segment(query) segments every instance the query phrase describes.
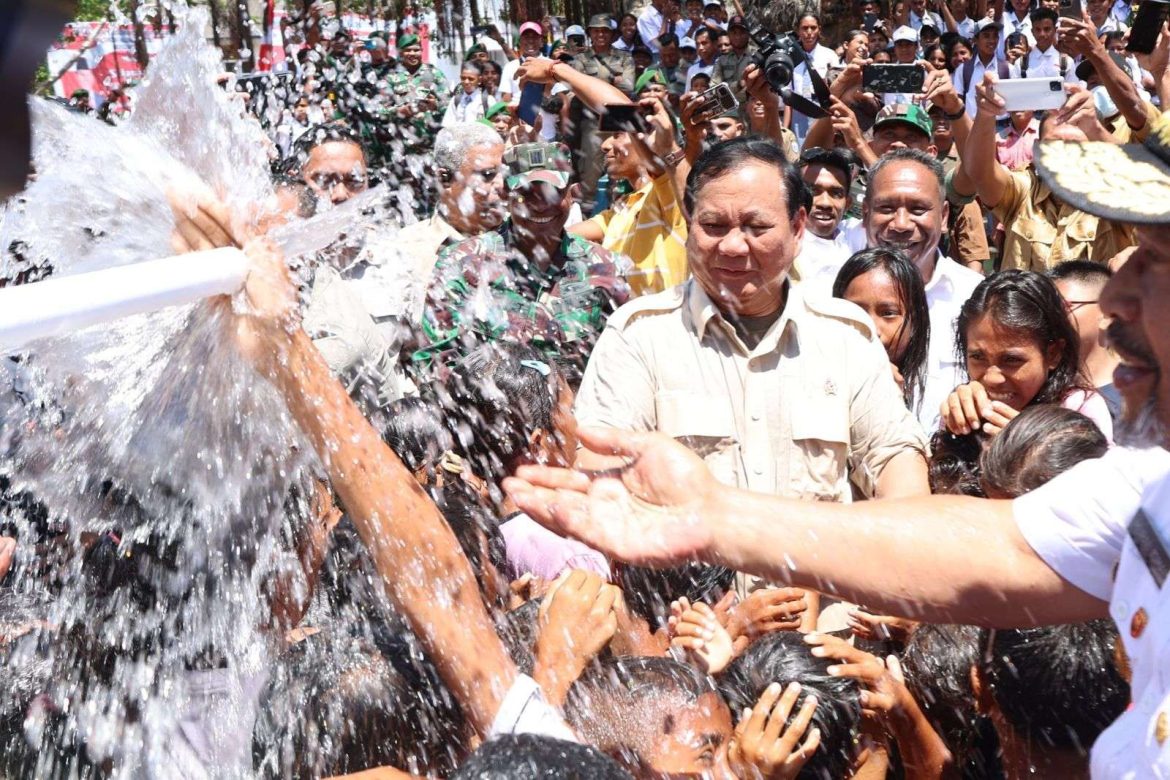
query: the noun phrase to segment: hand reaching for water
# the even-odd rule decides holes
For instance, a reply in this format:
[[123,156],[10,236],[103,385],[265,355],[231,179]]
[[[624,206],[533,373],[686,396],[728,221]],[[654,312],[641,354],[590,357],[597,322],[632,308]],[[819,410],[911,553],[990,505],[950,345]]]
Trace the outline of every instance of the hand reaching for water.
[[10,569],[15,556],[16,546],[16,539],[4,536],[0,536],[0,581],[4,578]]
[[232,225],[232,214],[228,207],[213,195],[210,190],[202,189],[195,191],[170,190],[167,195],[175,221],[175,228],[172,234],[172,249],[177,254],[227,247],[240,247],[242,243]]
[[772,683],[764,692],[753,709],[745,710],[737,726],[729,748],[729,760],[738,777],[754,780],[789,780],[796,777],[820,745],[820,731],[815,727],[808,731],[818,700],[811,694],[806,697],[800,709],[789,724],[788,720],[801,693],[801,686],[795,682],[782,689],[779,683]]
[[644,566],[665,566],[700,558],[712,548],[714,536],[709,508],[721,488],[700,458],[684,446],[662,434],[584,428],[579,431],[580,443],[598,455],[625,457],[628,465],[618,470],[589,473],[545,466],[521,466],[516,477],[505,480],[504,487],[521,509],[555,532],[577,538],[611,557]]
[[668,629],[671,635],[671,647],[685,650],[689,656],[697,661],[699,666],[706,674],[713,675],[723,671],[733,658],[732,637],[722,625],[713,609],[705,603],[699,602],[691,603],[684,598],[671,603],[671,615],[668,621]]
[[291,281],[283,255],[273,243],[265,239],[254,239],[243,248],[251,263],[242,293],[242,303],[232,303],[236,319],[236,343],[242,354],[263,374],[271,374],[275,366],[283,360],[291,340],[290,335],[300,325],[295,288]]

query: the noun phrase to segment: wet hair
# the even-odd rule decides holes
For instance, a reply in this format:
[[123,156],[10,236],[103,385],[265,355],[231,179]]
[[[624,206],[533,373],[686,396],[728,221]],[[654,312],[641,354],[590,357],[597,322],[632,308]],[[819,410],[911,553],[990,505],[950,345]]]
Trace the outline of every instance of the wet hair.
[[493,128],[477,122],[470,122],[442,128],[435,137],[433,152],[434,167],[448,170],[454,177],[463,167],[472,148],[482,146],[502,146],[503,142],[498,133]]
[[844,189],[848,192],[852,182],[852,172],[853,154],[847,149],[814,147],[804,151],[801,155],[799,164],[802,175],[807,166],[818,165],[832,169],[840,173],[843,179]]
[[524,733],[500,735],[485,743],[451,776],[451,780],[630,780],[632,776],[613,760],[594,747],[541,735]]
[[653,631],[665,625],[671,602],[681,598],[713,604],[719,601],[733,585],[735,574],[730,568],[699,563],[689,563],[676,567],[660,569],[651,569],[615,562],[613,566],[614,581],[622,588],[626,605],[632,613],[646,620]]
[[362,149],[363,160],[366,156],[360,135],[352,127],[340,122],[328,122],[313,126],[297,138],[293,145],[289,155],[282,164],[281,172],[294,178],[299,178],[302,170],[314,149],[328,143],[351,143]]
[[1109,264],[1085,260],[1070,260],[1058,264],[1047,272],[1048,277],[1054,281],[1070,281],[1088,284],[1098,284],[1103,287],[1114,274],[1108,265]]
[[970,671],[978,665],[980,656],[980,629],[974,626],[921,624],[912,633],[901,656],[907,686],[926,717],[954,757],[956,766],[963,767],[973,755],[983,717],[978,713]]
[[859,734],[861,715],[860,690],[856,681],[850,678],[829,676],[827,669],[837,661],[813,657],[802,635],[796,632],[774,632],[754,642],[730,664],[719,680],[720,688],[732,711],[738,713],[754,706],[767,687],[775,682],[785,686],[794,681],[802,686],[801,694],[789,718],[795,717],[808,694],[815,695],[818,702],[810,728],[818,728],[821,734],[821,742],[816,751],[796,777],[805,779],[830,780],[847,776],[855,754],[855,740]]
[[318,205],[316,195],[308,185],[303,181],[283,173],[275,173],[272,177],[272,183],[277,190],[286,189],[294,191],[297,197],[297,217],[306,218],[315,215]]
[[1082,375],[1079,360],[1079,337],[1068,315],[1065,303],[1051,279],[1039,273],[1017,270],[1005,270],[991,276],[980,283],[962,307],[956,322],[956,354],[966,366],[967,332],[975,321],[984,316],[989,316],[1001,327],[1028,332],[1044,352],[1051,345],[1060,345],[1060,355],[1056,366],[1049,372],[1045,382],[1030,404],[1059,403],[1074,389],[1092,390],[1092,385]]
[[450,772],[455,760],[448,752],[464,740],[460,720],[452,715],[452,701],[431,701],[423,681],[411,666],[409,650],[400,647],[399,658],[383,652],[368,640],[353,638],[326,630],[295,643],[280,659],[262,693],[253,738],[254,765],[260,777],[314,778],[351,773],[388,764],[415,772]]
[[455,448],[454,437],[446,426],[444,409],[432,400],[416,397],[406,397],[392,403],[387,412],[387,422],[382,433],[383,439],[411,472],[426,467],[433,467],[444,453]]
[[539,609],[542,601],[534,598],[506,614],[503,619],[500,634],[509,655],[520,673],[529,675],[533,673],[535,660],[534,649],[539,630]]
[[1045,20],[1051,21],[1054,25],[1057,24],[1059,16],[1056,11],[1048,8],[1038,7],[1029,13],[1029,19],[1033,25]]
[[506,552],[503,538],[499,530],[499,521],[467,490],[452,489],[443,491],[435,498],[445,520],[455,536],[472,569],[485,600],[494,593],[483,564],[484,555],[498,571],[506,566]]
[[893,165],[906,162],[911,162],[919,164],[929,170],[937,181],[939,200],[940,204],[946,204],[946,196],[945,173],[941,163],[936,157],[924,151],[907,147],[903,147],[886,152],[869,170],[868,175],[869,186],[866,193],[867,200],[871,197],[875,190],[873,183],[884,168]]
[[1110,443],[1094,422],[1079,412],[1050,404],[1027,407],[995,437],[980,459],[982,478],[985,488],[1013,498],[1033,490],[1082,461],[1103,457]]
[[761,163],[775,168],[782,185],[782,191],[785,195],[789,219],[794,219],[805,200],[805,186],[799,171],[786,157],[783,151],[773,140],[755,136],[744,136],[715,144],[705,149],[699,156],[687,177],[685,198],[687,210],[692,213],[700,190],[711,180],[752,163]]
[[916,411],[921,404],[928,370],[928,351],[930,336],[930,322],[928,306],[921,274],[913,263],[898,249],[874,248],[856,253],[842,266],[833,284],[832,296],[843,299],[851,282],[867,273],[878,271],[884,272],[894,281],[905,316],[901,330],[910,336],[905,349],[896,365],[903,378],[904,395],[908,408]]
[[981,646],[988,649],[980,667],[983,681],[1010,727],[1033,747],[1086,753],[1104,729],[1124,712],[1130,701],[1130,688],[1119,672],[1114,661],[1115,645],[1119,640],[1116,627],[1111,620],[1103,619],[1082,623],[1026,629],[984,631]]
[[961,495],[977,497],[986,497],[980,478],[980,461],[987,437],[980,431],[958,436],[944,429],[935,432],[931,438],[930,447],[931,454],[928,464],[928,477],[932,494]]
[[717,693],[713,681],[688,664],[666,657],[634,657],[630,656],[595,662],[572,684],[566,701],[565,714],[569,724],[582,738],[636,773],[649,768],[647,756],[683,708],[693,705],[704,695]]
[[464,359],[456,369],[448,386],[470,427],[475,447],[489,449],[495,462],[486,472],[479,463],[473,470],[480,475],[497,474],[528,453],[530,435],[536,431],[555,432],[554,416],[563,380],[555,363],[532,346],[511,342],[500,341],[482,345]]

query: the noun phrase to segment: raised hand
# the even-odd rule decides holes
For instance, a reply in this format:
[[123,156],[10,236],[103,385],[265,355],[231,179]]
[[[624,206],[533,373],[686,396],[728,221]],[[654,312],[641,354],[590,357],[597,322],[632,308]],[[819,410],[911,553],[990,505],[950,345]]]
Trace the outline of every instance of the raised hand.
[[825,634],[810,633],[805,636],[805,642],[812,646],[810,652],[818,658],[831,659],[840,663],[829,667],[828,673],[833,676],[854,678],[862,687],[860,699],[863,715],[883,719],[900,714],[900,710],[913,702],[897,659],[892,655],[885,661],[853,646],[843,639]]
[[573,570],[562,575],[545,596],[539,610],[538,633],[534,650],[535,664],[533,676],[545,691],[551,701],[559,705],[563,702],[569,688],[588,664],[608,643],[617,629],[616,607],[621,597],[621,589],[606,583],[596,574],[580,570]]
[[976,380],[955,389],[942,404],[940,411],[943,423],[947,430],[956,435],[965,435],[978,430],[990,435],[995,435],[1020,413],[1002,401],[992,401],[983,385]]
[[917,625],[915,621],[898,617],[872,614],[859,608],[849,610],[847,617],[847,623],[854,636],[868,640],[888,640],[902,642],[906,641]]
[[706,674],[714,675],[725,669],[733,657],[733,645],[731,636],[720,622],[714,610],[703,602],[690,603],[686,598],[671,603],[671,615],[668,619],[668,630],[671,636],[671,647],[684,650]]
[[809,606],[806,592],[798,588],[784,587],[766,587],[754,591],[729,611],[728,630],[734,641],[743,638],[750,642],[766,634],[779,631],[794,631],[798,629]]
[[789,780],[796,777],[820,745],[820,731],[816,728],[809,729],[817,704],[817,698],[810,694],[805,699],[795,717],[787,723],[801,692],[801,686],[794,682],[782,690],[780,683],[769,684],[753,709],[744,711],[729,745],[729,761],[738,777],[754,780]]

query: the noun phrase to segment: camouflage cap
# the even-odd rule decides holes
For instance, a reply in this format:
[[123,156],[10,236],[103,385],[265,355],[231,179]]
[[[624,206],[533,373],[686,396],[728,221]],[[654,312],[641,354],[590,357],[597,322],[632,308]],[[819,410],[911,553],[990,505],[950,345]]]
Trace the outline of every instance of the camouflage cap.
[[918,104],[906,103],[887,105],[878,112],[873,127],[875,131],[880,125],[898,122],[909,125],[923,132],[928,139],[933,137],[933,124],[926,110]]
[[591,29],[596,28],[603,28],[608,30],[612,29],[609,14],[595,14],[590,17],[587,28]]
[[567,148],[559,144],[537,142],[512,146],[505,151],[504,162],[507,167],[505,184],[510,191],[534,183],[546,183],[562,189],[568,186],[572,169],[571,159]]

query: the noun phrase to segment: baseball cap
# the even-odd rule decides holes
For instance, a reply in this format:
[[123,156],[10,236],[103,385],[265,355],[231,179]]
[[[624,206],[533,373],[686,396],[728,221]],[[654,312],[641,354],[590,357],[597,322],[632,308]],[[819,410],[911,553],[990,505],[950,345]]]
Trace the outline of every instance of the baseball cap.
[[736,14],[730,17],[727,24],[727,29],[729,30],[735,27],[739,27],[746,30],[750,29],[743,15]]
[[543,30],[539,23],[530,21],[522,24],[519,29],[519,34],[522,35],[527,31],[531,30],[542,36],[543,34]]
[[560,144],[538,143],[516,144],[505,151],[504,162],[507,167],[505,183],[508,189],[516,189],[535,183],[546,183],[562,189],[568,186],[572,167],[570,157],[566,148]]
[[987,18],[982,18],[976,25],[976,36],[988,28],[994,28],[998,30],[1002,30],[1004,26],[1000,22]]
[[584,37],[586,33],[585,29],[579,25],[572,25],[566,29],[565,34],[566,39],[573,36],[579,36]]
[[900,42],[909,42],[918,43],[918,32],[909,26],[904,25],[897,28],[893,33],[890,40],[895,43]]
[[873,126],[875,130],[880,126],[897,122],[909,125],[921,131],[929,138],[933,138],[933,124],[926,110],[918,104],[906,103],[887,105],[881,109],[877,115]]
[[1129,223],[1163,225],[1170,223],[1165,205],[1170,197],[1170,117],[1163,116],[1151,123],[1150,132],[1144,143],[1120,145],[1106,142],[1079,142],[1049,141],[1036,145],[1036,171],[1057,197],[1074,208],[1105,219]]
[[941,34],[939,30],[933,22],[929,21],[924,21],[919,29],[919,35],[920,37],[923,31],[929,30],[933,31],[937,35]]
[[679,49],[685,49],[689,48],[693,49],[697,49],[697,45],[695,41],[690,37],[685,37],[680,39],[679,44]]
[[596,28],[612,29],[611,17],[607,14],[595,14],[590,17],[587,27],[591,29]]

